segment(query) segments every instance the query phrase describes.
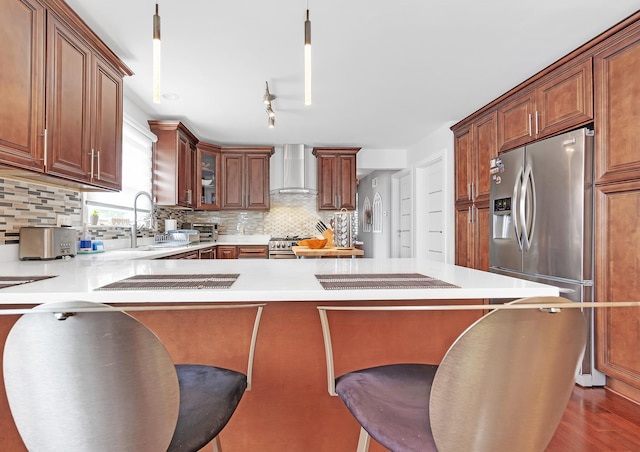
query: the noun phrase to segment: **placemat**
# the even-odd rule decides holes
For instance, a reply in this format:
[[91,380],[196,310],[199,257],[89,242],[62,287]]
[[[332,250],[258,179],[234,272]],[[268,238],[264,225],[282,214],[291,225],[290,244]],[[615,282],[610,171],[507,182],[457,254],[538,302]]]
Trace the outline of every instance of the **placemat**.
[[41,280],[52,278],[58,275],[47,275],[45,276],[0,276],[0,289],[9,287],[17,285],[25,284]]
[[138,275],[105,285],[94,290],[166,290],[189,289],[227,289],[237,280],[239,274],[172,274],[168,275]]
[[316,274],[315,276],[325,290],[372,289],[406,289],[439,288],[458,288],[458,286],[418,273],[381,274]]

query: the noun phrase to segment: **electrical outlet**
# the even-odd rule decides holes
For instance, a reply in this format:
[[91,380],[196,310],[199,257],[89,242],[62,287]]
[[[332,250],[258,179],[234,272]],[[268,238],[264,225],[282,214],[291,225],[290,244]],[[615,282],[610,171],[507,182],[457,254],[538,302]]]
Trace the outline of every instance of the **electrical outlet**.
[[69,215],[57,215],[56,218],[56,223],[58,227],[64,226],[68,226],[68,227],[72,226],[71,216]]

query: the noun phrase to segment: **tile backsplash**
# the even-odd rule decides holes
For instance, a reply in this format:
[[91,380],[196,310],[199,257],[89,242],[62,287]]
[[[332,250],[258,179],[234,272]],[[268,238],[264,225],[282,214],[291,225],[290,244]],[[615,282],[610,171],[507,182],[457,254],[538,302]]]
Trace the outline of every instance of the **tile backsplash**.
[[[270,211],[189,211],[159,207],[154,211],[158,232],[164,232],[164,219],[173,218],[177,220],[180,228],[184,222],[217,222],[220,226],[219,234],[266,234],[274,236],[296,235],[303,236],[314,236],[318,235],[315,225],[318,220],[328,221],[332,213],[316,211],[316,194],[283,194],[273,193],[270,200],[271,206]],[[0,178],[0,245],[17,244],[19,240],[19,229],[25,226],[56,226],[58,215],[70,216],[73,226],[80,230],[82,223],[82,194],[77,191],[19,180]],[[130,227],[118,226],[89,226],[92,238],[104,240],[130,238]],[[152,235],[154,231],[146,231],[139,235]]]
[[76,191],[12,179],[0,178],[0,244],[18,244],[20,227],[31,226],[55,226],[57,222],[57,215],[70,215],[73,225],[81,225],[81,194]]

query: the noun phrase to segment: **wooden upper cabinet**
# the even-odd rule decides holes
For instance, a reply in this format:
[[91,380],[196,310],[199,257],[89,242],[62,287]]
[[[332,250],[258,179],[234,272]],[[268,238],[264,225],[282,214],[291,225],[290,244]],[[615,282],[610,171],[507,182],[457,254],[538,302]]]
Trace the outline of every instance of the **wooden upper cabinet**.
[[245,178],[246,188],[246,210],[268,210],[270,206],[270,194],[269,190],[270,184],[270,158],[274,150],[272,149],[265,153],[248,153],[245,157],[246,179]]
[[49,14],[47,24],[48,35],[47,40],[48,49],[47,120],[46,124],[47,134],[46,165],[48,173],[81,181],[90,181],[91,143],[91,132],[90,125],[92,52],[89,46],[66,25],[53,14]]
[[595,157],[595,178],[597,183],[636,179],[640,178],[640,148],[638,136],[640,121],[640,26],[636,25],[635,32],[623,35],[618,40],[614,40],[594,57],[595,105],[596,113],[595,128],[596,134]]
[[472,167],[472,146],[473,142],[472,135],[472,130],[469,125],[461,130],[454,132],[455,173],[455,199],[457,203],[464,202],[471,202],[471,184],[473,168]]
[[535,112],[535,94],[532,90],[523,93],[519,93],[516,97],[507,101],[498,108],[498,133],[499,151],[505,151],[519,146],[533,140],[532,119]]
[[270,206],[269,184],[270,180],[270,158],[274,151],[273,147],[229,148],[223,147],[221,151],[221,189],[222,199],[220,208],[228,210],[268,210]]
[[118,190],[122,189],[122,160],[123,88],[122,78],[106,63],[100,57],[94,56],[93,73],[94,80],[93,85],[94,92],[92,98],[93,105],[92,132],[91,147],[92,151],[90,167],[91,182],[95,185]]
[[317,177],[318,189],[317,206],[318,210],[339,210],[343,208],[350,210],[356,210],[357,177],[356,172],[356,155],[360,148],[314,148],[313,153],[317,158]]
[[497,113],[494,111],[483,116],[473,123],[472,127],[473,133],[473,142],[472,151],[473,159],[472,197],[475,202],[481,201],[489,199],[491,178],[490,173],[490,160],[498,156],[497,145]]
[[[35,173],[31,177],[45,181],[56,182],[61,178],[66,180],[66,185],[83,189],[96,187],[111,190],[121,190],[122,114],[122,78],[131,72],[93,33],[63,1],[3,0],[0,21],[0,37],[3,43],[0,53],[3,69],[0,74],[0,94],[4,100],[4,107],[0,113],[0,161],[10,166],[29,169]],[[21,176],[30,177],[22,171]]]
[[530,87],[521,90],[498,105],[498,139],[499,151],[506,151],[533,141],[593,121],[593,97],[592,58],[587,58],[577,63],[573,61],[551,72]]
[[196,197],[196,208],[203,210],[216,210],[220,209],[220,150],[220,146],[199,142],[196,147],[196,161],[194,181]]
[[224,152],[221,156],[221,173],[223,189],[223,194],[221,206],[222,209],[234,209],[238,210],[244,208],[245,204],[244,199],[244,179],[245,175],[244,166],[244,155],[241,153]]
[[470,125],[454,132],[456,203],[465,203],[488,200],[490,188],[490,160],[497,156],[497,111],[492,111],[479,118]]
[[153,194],[158,205],[177,206],[191,208],[195,207],[194,198],[194,185],[193,180],[195,169],[195,153],[198,140],[181,121],[148,120],[151,131],[157,136],[158,140],[154,145],[153,160]]
[[44,134],[45,104],[44,100],[45,90],[45,27],[46,12],[42,5],[36,1],[22,0],[3,0],[0,18],[0,59],[2,66],[0,73],[0,97],[4,105],[0,110],[0,162],[37,171],[44,171]]
[[551,78],[536,89],[536,110],[537,118],[534,122],[536,134],[538,138],[549,136],[576,126],[592,121],[594,116],[593,99],[592,58],[588,58],[581,63]]

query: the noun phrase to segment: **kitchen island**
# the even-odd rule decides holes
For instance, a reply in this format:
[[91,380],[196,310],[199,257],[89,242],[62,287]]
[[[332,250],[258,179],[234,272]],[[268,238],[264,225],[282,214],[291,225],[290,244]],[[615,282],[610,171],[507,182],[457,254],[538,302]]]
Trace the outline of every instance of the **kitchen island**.
[[[156,333],[167,347],[174,362],[212,364],[243,371],[246,366],[246,337],[252,326],[251,318],[241,310],[188,309],[212,304],[266,302],[258,335],[253,374],[253,389],[245,394],[235,414],[221,434],[223,449],[231,451],[355,451],[359,428],[342,403],[327,393],[324,348],[317,306],[341,304],[358,305],[484,305],[488,298],[511,298],[558,295],[557,288],[455,266],[419,259],[208,260],[190,261],[179,260],[123,259],[126,251],[110,252],[64,260],[41,262],[36,261],[0,263],[0,276],[56,276],[0,290],[0,309],[20,308],[57,300],[89,300],[120,306],[145,306],[154,310],[131,313]],[[439,362],[447,348],[466,327],[483,314],[482,310],[459,311],[339,313],[334,316],[332,327],[337,376],[354,368],[393,362]],[[137,275],[190,275],[195,274],[233,274],[239,276],[228,289],[152,290],[96,290],[101,287]],[[423,274],[454,286],[426,288],[325,290],[315,275],[410,274]],[[3,390],[0,396],[0,439],[6,451],[25,450],[13,423]],[[0,319],[0,333],[2,344],[18,315],[2,315]],[[168,306],[188,308],[184,310],[162,310]],[[370,451],[383,450],[372,444]]]

